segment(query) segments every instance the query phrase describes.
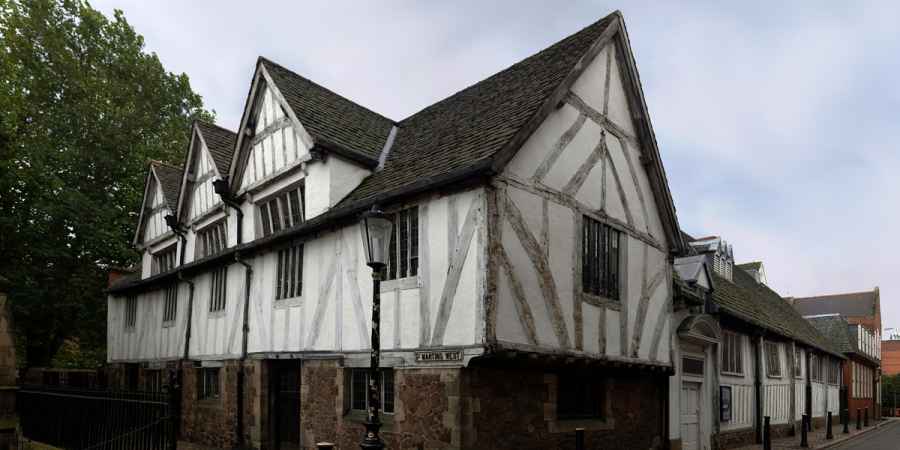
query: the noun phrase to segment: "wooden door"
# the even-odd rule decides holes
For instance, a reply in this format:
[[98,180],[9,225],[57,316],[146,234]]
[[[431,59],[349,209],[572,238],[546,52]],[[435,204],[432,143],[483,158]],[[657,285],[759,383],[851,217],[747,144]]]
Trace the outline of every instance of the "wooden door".
[[701,410],[701,396],[700,383],[690,382],[684,382],[682,387],[681,400],[681,428],[682,450],[700,450],[701,446],[700,444],[701,436],[700,428]]
[[301,406],[300,389],[300,362],[279,362],[273,365],[271,384],[273,392],[272,399],[273,429],[275,448],[279,450],[300,450],[300,410]]

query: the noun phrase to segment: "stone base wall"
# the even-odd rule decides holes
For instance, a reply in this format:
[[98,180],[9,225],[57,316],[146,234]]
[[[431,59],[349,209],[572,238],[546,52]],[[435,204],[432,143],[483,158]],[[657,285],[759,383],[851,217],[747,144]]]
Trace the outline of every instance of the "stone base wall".
[[740,430],[721,432],[712,436],[713,447],[718,450],[725,450],[754,444],[756,441],[756,433],[754,428],[750,428]]
[[[459,448],[459,431],[460,369],[405,369],[399,368],[394,370],[395,378],[395,414],[384,414],[381,436],[388,448],[403,449],[440,449]],[[301,370],[301,408],[302,446],[314,447],[317,442],[331,442],[337,444],[338,448],[357,448],[364,435],[365,414],[345,410],[347,392],[345,378],[348,373],[337,361],[320,360],[316,361],[305,361]]]
[[594,369],[596,378],[604,381],[603,418],[594,420],[558,420],[557,415],[557,389],[558,377],[553,370],[497,368],[466,368],[466,391],[471,397],[471,428],[463,440],[464,448],[568,449],[574,448],[575,428],[585,428],[585,449],[608,449],[613,442],[616,448],[653,449],[662,448],[665,442],[667,417],[665,403],[667,397],[668,377],[640,372],[618,372],[607,369]]
[[180,439],[191,443],[220,448],[228,448],[234,446],[237,442],[236,427],[237,423],[237,376],[239,365],[237,361],[225,361],[219,372],[220,380],[220,393],[219,398],[211,399],[199,399],[199,375],[202,369],[191,364],[185,364],[182,373],[182,397]]

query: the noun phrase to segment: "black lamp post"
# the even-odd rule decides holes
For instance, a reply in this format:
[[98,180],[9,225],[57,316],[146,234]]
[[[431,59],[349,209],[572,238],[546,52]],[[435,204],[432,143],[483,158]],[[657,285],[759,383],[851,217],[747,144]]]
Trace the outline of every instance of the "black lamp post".
[[373,287],[370,373],[369,374],[368,417],[365,425],[366,431],[364,438],[360,445],[363,450],[370,449],[383,449],[384,445],[379,436],[379,430],[381,425],[379,413],[380,405],[380,380],[379,376],[380,354],[380,284],[383,271],[386,264],[392,229],[392,221],[382,212],[374,208],[362,216],[361,227],[361,232],[366,252],[366,263],[372,269]]

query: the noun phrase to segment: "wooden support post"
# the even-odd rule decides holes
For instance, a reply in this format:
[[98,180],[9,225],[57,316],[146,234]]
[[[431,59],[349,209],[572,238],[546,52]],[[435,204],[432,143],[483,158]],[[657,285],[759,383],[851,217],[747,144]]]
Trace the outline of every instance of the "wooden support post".
[[770,429],[770,416],[764,416],[763,439],[763,450],[770,450],[772,449]]

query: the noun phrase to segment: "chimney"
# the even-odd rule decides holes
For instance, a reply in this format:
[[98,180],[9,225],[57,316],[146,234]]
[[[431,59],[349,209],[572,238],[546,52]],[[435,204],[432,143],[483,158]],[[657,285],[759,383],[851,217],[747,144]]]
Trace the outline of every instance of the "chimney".
[[107,286],[108,288],[112,287],[115,282],[123,277],[131,274],[135,272],[135,268],[126,268],[111,266],[108,272],[108,282]]

